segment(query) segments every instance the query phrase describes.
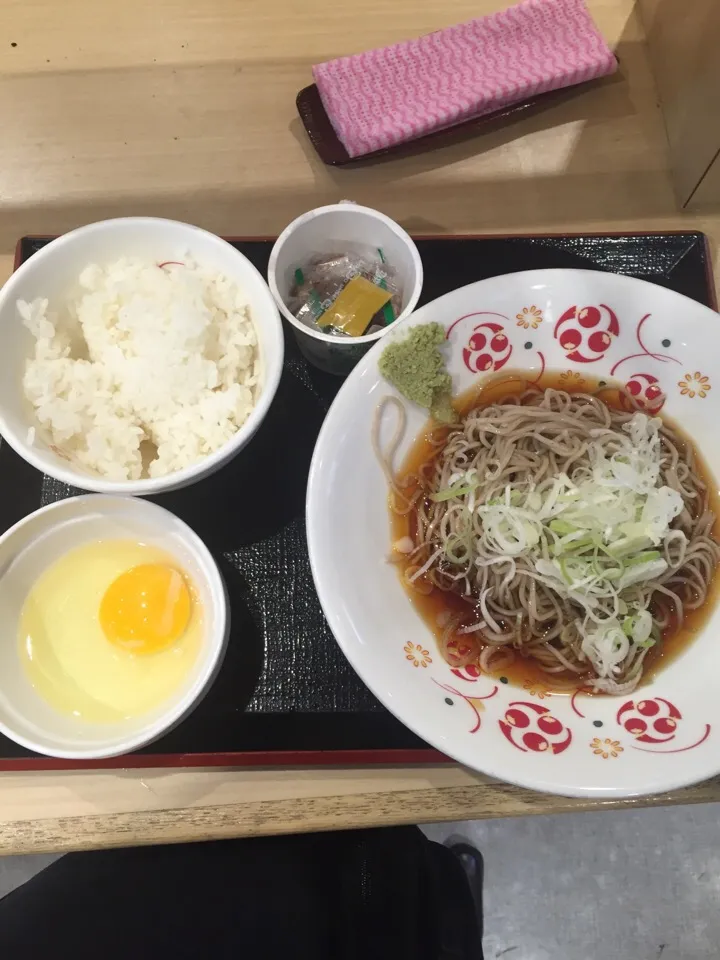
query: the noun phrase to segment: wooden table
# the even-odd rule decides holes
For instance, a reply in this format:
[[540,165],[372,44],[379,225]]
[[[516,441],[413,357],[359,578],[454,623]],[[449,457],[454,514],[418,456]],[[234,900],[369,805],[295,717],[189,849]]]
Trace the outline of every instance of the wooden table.
[[[284,0],[129,0],[111,5],[81,0],[0,0],[4,27],[0,50],[0,275],[8,275],[15,238],[27,233],[57,233],[92,220],[127,214],[164,215],[194,222],[221,234],[274,234],[305,209],[347,197],[381,208],[416,234],[703,229],[718,249],[720,213],[688,217],[677,211],[668,173],[664,127],[633,0],[588,0],[597,23],[620,56],[624,78],[506,130],[418,157],[358,170],[332,170],[318,163],[294,111],[295,93],[309,81],[311,63],[416,35],[508,5],[502,0],[366,0],[354,10],[331,0],[309,0],[296,6]],[[385,824],[558,812],[622,805],[536,795],[450,765],[414,768],[157,770],[0,775],[0,853],[34,852]],[[720,780],[639,803],[699,802],[720,799]]]

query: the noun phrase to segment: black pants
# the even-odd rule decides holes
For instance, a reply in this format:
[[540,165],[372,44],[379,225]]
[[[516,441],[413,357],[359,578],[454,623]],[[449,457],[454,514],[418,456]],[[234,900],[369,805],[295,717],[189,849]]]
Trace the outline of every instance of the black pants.
[[277,960],[482,960],[479,927],[468,882],[458,859],[445,848],[426,839],[416,827],[229,841],[68,854],[0,901],[0,957],[4,960],[40,960],[56,957],[78,960],[175,960],[179,958]]

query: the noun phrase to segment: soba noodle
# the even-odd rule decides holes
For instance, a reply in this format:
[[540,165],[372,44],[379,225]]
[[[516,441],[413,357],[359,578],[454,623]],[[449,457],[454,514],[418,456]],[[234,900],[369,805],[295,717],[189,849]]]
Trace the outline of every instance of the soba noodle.
[[[421,466],[417,475],[395,479],[392,462],[405,429],[405,408],[396,398],[385,398],[377,414],[372,437],[391,489],[391,510],[409,515],[411,535],[395,545],[406,582],[422,593],[438,588],[467,600],[467,613],[451,616],[443,633],[443,653],[453,665],[476,660],[486,671],[503,669],[518,655],[530,658],[558,682],[581,678],[598,691],[619,694],[633,690],[641,678],[645,656],[670,622],[681,622],[685,612],[703,605],[720,556],[720,549],[712,534],[715,518],[709,507],[709,493],[694,462],[693,451],[666,422],[611,408],[595,395],[535,389],[471,411],[456,425],[440,428],[429,438],[435,451]],[[598,463],[611,463],[617,472],[633,458],[642,427],[656,451],[655,486],[676,511],[655,549],[637,554],[625,563],[606,558],[610,544],[573,533],[574,526],[550,521],[554,503],[598,475]],[[614,627],[612,665],[599,670],[597,656],[589,656],[589,632],[609,623],[620,625],[629,642]],[[590,575],[563,588],[557,568],[566,573],[559,545],[574,538],[580,546],[568,554],[567,565],[581,561]],[[389,404],[399,413],[396,432],[384,450],[379,449],[379,421]],[[499,504],[506,534],[493,532],[490,504]],[[634,583],[631,564],[650,572],[664,566],[664,571]],[[541,505],[546,518],[539,526],[528,507]],[[595,590],[590,605],[574,584]],[[602,561],[604,579],[587,586]],[[637,630],[645,617],[648,630]],[[572,533],[564,537],[553,529]]]

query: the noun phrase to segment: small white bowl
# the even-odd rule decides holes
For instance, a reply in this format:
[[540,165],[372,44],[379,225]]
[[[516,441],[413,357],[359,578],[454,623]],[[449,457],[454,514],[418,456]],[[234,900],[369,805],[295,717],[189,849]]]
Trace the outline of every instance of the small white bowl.
[[[152,495],[187,486],[218,470],[246,445],[260,425],[274,397],[282,371],[284,348],[282,325],[275,303],[261,274],[246,257],[221,238],[192,225],[164,219],[132,217],[98,222],[81,227],[52,241],[22,265],[0,291],[0,432],[14,450],[34,467],[62,482],[98,493],[132,495]],[[49,299],[50,310],[57,309],[77,288],[79,274],[89,263],[106,263],[127,255],[163,262],[189,256],[236,281],[247,297],[258,336],[264,378],[258,402],[245,423],[226,444],[200,462],[166,476],[129,481],[111,481],[58,455],[46,439],[23,392],[21,380],[26,362],[36,342],[21,320],[16,307],[17,300]],[[28,428],[36,427],[34,442],[28,443]]]
[[[87,495],[63,500],[40,509],[10,528],[0,540],[0,732],[24,747],[49,756],[74,759],[100,759],[132,752],[161,736],[190,713],[204,695],[220,669],[230,627],[226,588],[212,556],[198,536],[182,521],[160,506],[136,498]],[[42,573],[62,555],[81,544],[102,539],[134,539],[157,546],[175,557],[193,582],[203,608],[203,637],[197,661],[174,695],[147,714],[120,723],[110,724],[92,723],[59,713],[36,693],[24,671],[18,653],[18,620],[29,589]]]
[[[423,265],[415,243],[402,227],[381,212],[347,201],[310,210],[285,227],[272,249],[268,269],[268,282],[276,302],[283,315],[291,324],[300,349],[306,358],[321,370],[338,375],[346,375],[373,344],[413,311],[421,294],[423,282]],[[315,255],[335,253],[342,249],[343,242],[382,248],[388,263],[396,270],[402,290],[402,311],[396,320],[386,328],[371,335],[350,338],[327,335],[298,321],[285,304],[294,282],[295,270]]]

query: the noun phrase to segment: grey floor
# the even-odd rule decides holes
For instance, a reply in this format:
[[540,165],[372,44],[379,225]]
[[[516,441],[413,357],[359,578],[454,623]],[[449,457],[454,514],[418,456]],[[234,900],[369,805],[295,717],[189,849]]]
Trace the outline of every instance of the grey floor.
[[[423,828],[431,838],[442,841],[449,837],[462,837],[481,850],[485,863],[485,960],[719,960],[720,949],[720,803],[700,806],[444,824]],[[19,885],[52,860],[50,856],[0,858],[0,897]]]
[[23,883],[56,859],[55,855],[35,855],[31,856],[22,856],[0,857],[0,898],[4,896]]
[[720,951],[720,803],[628,811],[617,811],[436,825],[424,829],[432,839],[443,841],[450,836],[464,837],[482,852],[485,864],[485,960],[719,960]]

